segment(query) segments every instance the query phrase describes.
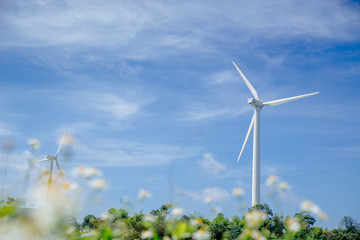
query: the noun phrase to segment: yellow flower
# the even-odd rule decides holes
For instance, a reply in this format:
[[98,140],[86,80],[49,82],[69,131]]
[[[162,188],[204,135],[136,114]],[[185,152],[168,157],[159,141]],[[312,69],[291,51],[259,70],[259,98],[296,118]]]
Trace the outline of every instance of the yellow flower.
[[298,232],[301,228],[301,226],[298,219],[295,217],[287,217],[285,221],[285,225],[288,230],[292,232]]
[[141,239],[148,239],[153,237],[154,235],[153,231],[151,230],[145,230],[141,232]]
[[28,142],[28,143],[31,147],[32,148],[36,150],[37,149],[40,147],[40,141],[38,139],[32,138],[33,139],[29,139]]
[[92,167],[79,166],[73,171],[76,176],[80,176],[84,178],[91,178],[91,177],[96,175],[97,176],[101,176],[102,174],[102,173],[99,169]]
[[243,197],[244,193],[244,190],[242,188],[236,187],[238,188],[234,188],[232,192],[233,196],[238,197],[236,198],[240,198]]
[[206,231],[207,230],[200,228],[202,229],[200,229],[192,234],[192,238],[195,240],[209,240],[211,236],[210,232]]
[[256,240],[266,240],[266,237],[261,234],[262,233],[257,230],[251,230],[251,237]]
[[282,181],[279,185],[279,188],[284,191],[286,191],[290,190],[290,185],[289,187],[288,183],[283,181],[283,183]]
[[155,217],[152,215],[145,214],[143,217],[143,221],[146,222],[155,222]]
[[267,180],[266,183],[268,186],[274,186],[278,178],[276,178],[278,177],[274,175],[270,175]]
[[261,211],[257,210],[252,210],[245,215],[245,219],[249,227],[256,227],[260,226],[260,225],[267,217],[265,213]]
[[183,213],[183,209],[181,208],[175,208],[172,210],[172,214],[176,217],[182,216],[180,215]]
[[151,193],[143,189],[140,189],[139,191],[138,198],[141,202],[142,201],[147,198],[149,198],[153,195]]
[[96,178],[98,179],[94,179],[89,182],[89,185],[92,189],[97,190],[101,190],[106,188],[107,186],[106,181],[102,178]]
[[301,210],[312,213],[317,214],[319,214],[320,210],[319,206],[307,200],[304,200],[301,204]]
[[196,227],[197,226],[201,225],[203,223],[202,219],[198,218],[194,218],[196,219],[191,219],[190,222],[191,225]]

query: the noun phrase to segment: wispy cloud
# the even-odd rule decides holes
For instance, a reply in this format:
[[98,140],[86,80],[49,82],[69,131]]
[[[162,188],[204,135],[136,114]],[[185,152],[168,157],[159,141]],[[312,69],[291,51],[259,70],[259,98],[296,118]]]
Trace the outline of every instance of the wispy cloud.
[[197,201],[212,202],[221,202],[226,201],[230,199],[230,195],[228,191],[224,189],[217,187],[208,187],[210,188],[201,189],[203,190],[197,192],[191,191],[185,191],[185,193],[191,197],[193,199]]
[[206,76],[206,80],[210,82],[210,84],[214,84],[214,85],[235,80],[237,80],[238,76],[234,73],[236,72],[234,71],[226,70],[228,71],[223,71],[215,73],[207,77]]
[[203,158],[197,162],[198,165],[203,172],[208,173],[213,175],[217,175],[221,173],[221,172],[225,172],[227,169],[226,165],[225,165],[214,159],[214,156],[210,153],[205,153],[204,155],[203,153]]
[[[93,141],[82,141],[81,139],[77,139],[74,148],[76,154],[75,159],[79,162],[99,166],[146,166],[162,164],[172,161],[181,147],[179,146],[167,144],[145,143],[126,141],[121,141],[114,139],[102,139],[98,138]],[[193,157],[199,154],[201,149],[197,147],[188,147],[179,158],[184,159]]]
[[[75,52],[80,52],[87,48],[100,48],[106,51],[115,50],[114,54],[123,58],[142,59],[156,58],[186,50],[201,51],[214,51],[213,41],[227,41],[232,33],[239,36],[240,42],[264,39],[282,39],[301,38],[305,40],[316,38],[351,41],[360,37],[360,31],[358,27],[360,16],[353,6],[357,3],[338,1],[289,1],[285,2],[271,1],[255,1],[227,2],[220,5],[214,2],[203,1],[199,2],[186,1],[177,4],[164,2],[131,2],[105,1],[101,2],[69,1],[28,1],[19,0],[3,3],[0,8],[1,26],[3,33],[0,43],[0,47],[55,47],[70,48]],[[203,26],[197,28],[193,26]]]
[[85,91],[83,92],[79,92],[73,95],[76,98],[72,104],[76,108],[77,108],[81,111],[87,111],[94,115],[98,116],[105,115],[104,117],[110,117],[114,118],[118,120],[122,120],[138,112],[140,107],[139,107],[138,103],[134,102],[127,101],[114,94],[108,93],[104,93],[89,91]]

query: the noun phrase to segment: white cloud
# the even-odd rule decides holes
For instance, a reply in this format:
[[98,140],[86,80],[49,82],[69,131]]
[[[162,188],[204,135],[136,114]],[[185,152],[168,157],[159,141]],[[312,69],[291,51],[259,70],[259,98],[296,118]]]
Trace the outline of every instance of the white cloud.
[[184,119],[187,120],[201,120],[213,118],[223,115],[228,114],[231,112],[229,109],[212,109],[214,110],[206,109],[197,109],[199,110],[194,110],[188,111]]
[[206,80],[210,82],[212,84],[217,85],[215,84],[220,84],[225,82],[232,81],[236,79],[237,81],[238,77],[235,73],[235,71],[231,71],[229,70],[227,71],[223,71],[215,73],[207,77]]
[[210,52],[217,48],[213,45],[218,40],[227,42],[235,37],[240,43],[257,41],[263,39],[278,39],[282,41],[294,38],[308,40],[316,38],[338,40],[355,40],[360,38],[360,32],[358,26],[360,15],[353,3],[333,0],[325,1],[255,1],[225,2],[220,5],[212,1],[183,1],[177,4],[161,1],[150,2],[98,1],[54,1],[40,2],[17,0],[2,4],[0,11],[0,19],[3,35],[0,41],[0,47],[55,47],[63,52],[70,49],[69,54],[78,53],[88,48],[98,48],[121,58],[142,59],[154,59],[187,50],[199,52],[204,51]]
[[[97,166],[146,166],[162,164],[172,161],[179,150],[180,146],[167,144],[145,143],[126,141],[120,141],[116,139],[102,139],[100,138],[92,139],[89,138],[83,141],[81,139],[77,139],[74,146],[74,150],[76,153],[75,157],[79,165],[79,161],[86,162],[86,165],[90,164]],[[200,150],[198,147],[188,147],[181,156],[181,158],[187,158],[196,156]]]
[[118,120],[123,120],[128,117],[133,115],[139,111],[140,107],[138,103],[130,101],[125,100],[114,94],[106,92],[84,91],[80,91],[71,94],[71,100],[69,103],[73,107],[79,110],[84,112],[88,112],[92,115],[98,117],[110,118],[114,118]]
[[229,200],[230,196],[229,192],[227,190],[217,187],[209,187],[211,188],[206,188],[200,191],[201,192],[186,191],[186,195],[187,194],[193,199],[198,201],[211,202],[221,202]]
[[222,172],[225,172],[227,169],[226,165],[225,165],[214,159],[214,156],[210,153],[205,153],[204,155],[203,153],[203,158],[199,161],[197,163],[200,167],[200,169],[206,173],[212,174],[213,175],[217,175]]

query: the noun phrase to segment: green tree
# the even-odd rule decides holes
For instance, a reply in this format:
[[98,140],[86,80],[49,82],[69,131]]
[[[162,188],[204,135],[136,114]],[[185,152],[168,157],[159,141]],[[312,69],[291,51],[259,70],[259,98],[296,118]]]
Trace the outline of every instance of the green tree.
[[121,219],[127,219],[129,218],[129,214],[127,210],[123,209],[118,209],[118,210],[114,208],[112,208],[108,210],[108,213],[112,214],[113,218],[114,216],[114,221]]
[[296,213],[294,216],[298,218],[300,222],[305,223],[306,225],[305,227],[307,228],[312,226],[314,225],[316,221],[314,217],[311,216],[308,212],[302,211],[300,213]]
[[88,228],[92,229],[95,228],[95,224],[96,218],[95,216],[90,214],[90,215],[85,216],[81,225],[81,228],[84,229]]
[[242,229],[243,229],[246,223],[245,224],[245,220],[241,219],[237,216],[233,216],[232,220],[229,222],[228,229],[228,238],[231,239],[236,239],[242,233]]
[[226,218],[225,218],[223,213],[218,213],[218,215],[214,219],[210,225],[210,227],[212,234],[212,239],[220,240],[224,238],[222,237],[227,237],[225,236],[228,229],[229,224],[229,220]]
[[348,216],[344,216],[339,223],[339,227],[347,232],[355,233],[359,231],[360,229],[360,224],[356,221],[358,220],[351,218],[353,217]]

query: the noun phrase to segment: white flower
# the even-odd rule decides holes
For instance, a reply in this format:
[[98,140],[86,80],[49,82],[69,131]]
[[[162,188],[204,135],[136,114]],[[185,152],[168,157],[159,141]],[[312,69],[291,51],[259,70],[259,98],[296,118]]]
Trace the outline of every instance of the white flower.
[[139,191],[138,198],[141,202],[142,201],[147,198],[149,198],[153,195],[151,193],[143,189],[140,189]]
[[213,206],[211,209],[214,213],[218,213],[221,212],[222,208],[221,210],[221,207],[217,206]]
[[208,197],[205,197],[204,202],[207,203],[211,203],[212,202],[212,198],[210,196],[206,196]]
[[172,214],[176,217],[182,216],[180,215],[183,213],[183,209],[181,208],[175,208],[172,210]]
[[64,140],[64,144],[66,145],[70,145],[74,143],[75,139],[72,135],[65,135]]
[[108,212],[103,213],[100,217],[100,219],[105,221],[109,220],[110,221],[114,219],[114,216]]
[[276,178],[278,177],[274,175],[270,175],[267,180],[266,183],[268,186],[274,186],[278,178]]
[[284,191],[286,191],[290,190],[290,186],[286,183],[288,182],[283,182],[285,181],[281,182],[279,185],[279,188]]
[[327,215],[323,212],[319,212],[318,215],[319,219],[324,220],[328,219],[327,218]]
[[301,226],[298,219],[295,217],[290,217],[285,220],[285,225],[288,230],[292,232],[298,232],[301,228]]
[[191,225],[196,227],[202,224],[203,223],[202,219],[198,218],[194,218],[196,219],[191,219],[190,222]]
[[102,178],[96,178],[98,179],[94,179],[89,182],[89,185],[92,189],[97,190],[101,190],[106,188],[107,186],[106,181]]
[[320,209],[317,205],[312,203],[312,202],[305,200],[301,203],[301,210],[312,213],[318,214],[320,213]]
[[207,231],[203,229],[199,229],[199,230],[193,233],[192,238],[195,240],[209,240],[211,236],[210,232]]
[[62,184],[62,187],[66,190],[77,190],[79,187],[80,186],[76,183],[68,182],[66,182]]
[[262,233],[257,230],[252,230],[251,233],[251,237],[256,240],[266,240],[266,237],[261,234]]
[[101,176],[102,174],[102,173],[99,169],[92,167],[79,166],[73,170],[73,172],[76,176],[80,176],[84,178],[91,178],[91,177],[96,175],[97,176]]
[[242,188],[236,187],[238,188],[234,188],[232,192],[233,196],[238,197],[236,198],[240,198],[243,197],[244,193],[244,190]]
[[249,227],[256,227],[260,225],[267,217],[265,213],[261,211],[257,210],[252,210],[245,215],[245,219]]
[[148,239],[153,237],[154,235],[153,231],[151,230],[145,230],[141,232],[141,239]]
[[148,222],[155,222],[155,217],[153,215],[149,215],[147,214],[143,216],[143,221]]
[[28,142],[28,144],[32,147],[30,148],[37,149],[40,147],[40,141],[38,139],[32,138],[33,139],[29,139]]

